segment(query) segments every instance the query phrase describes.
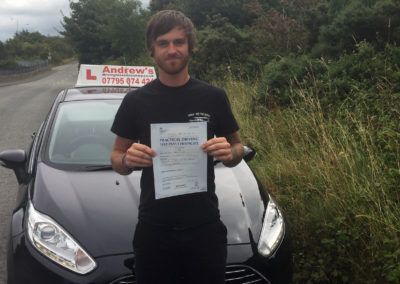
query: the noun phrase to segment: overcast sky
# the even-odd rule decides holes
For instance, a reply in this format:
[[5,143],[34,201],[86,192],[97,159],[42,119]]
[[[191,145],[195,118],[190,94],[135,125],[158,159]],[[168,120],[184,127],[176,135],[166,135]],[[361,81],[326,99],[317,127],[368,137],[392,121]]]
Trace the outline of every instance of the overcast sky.
[[[13,37],[16,31],[20,31],[24,29],[33,32],[37,31],[45,35],[58,35],[58,31],[62,30],[62,26],[60,22],[62,18],[62,13],[65,15],[70,15],[69,0],[0,0],[0,41],[4,42],[8,39]],[[141,0],[143,7],[147,6],[150,0]]]

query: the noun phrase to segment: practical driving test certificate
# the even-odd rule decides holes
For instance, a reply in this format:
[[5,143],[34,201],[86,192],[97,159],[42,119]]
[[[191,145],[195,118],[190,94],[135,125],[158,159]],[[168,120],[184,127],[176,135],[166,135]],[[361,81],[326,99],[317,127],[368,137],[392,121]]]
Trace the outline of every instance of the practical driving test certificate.
[[201,149],[201,145],[207,141],[207,122],[190,122],[188,123],[179,123],[151,124],[151,147],[155,150],[157,155],[153,159],[153,164],[155,188],[155,198],[158,199],[180,195],[207,191],[207,154]]

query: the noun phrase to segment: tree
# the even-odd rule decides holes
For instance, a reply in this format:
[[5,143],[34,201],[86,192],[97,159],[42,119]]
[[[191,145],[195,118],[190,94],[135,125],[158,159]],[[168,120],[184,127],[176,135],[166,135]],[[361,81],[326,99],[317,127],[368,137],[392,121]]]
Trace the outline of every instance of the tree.
[[283,54],[304,49],[307,43],[307,32],[304,26],[294,19],[279,12],[273,8],[255,21],[252,27],[252,31],[256,40],[255,40],[258,52],[265,55],[266,49],[269,53],[276,54]]
[[56,64],[60,63],[64,59],[73,57],[74,53],[72,48],[68,41],[63,37],[57,36],[47,37],[37,32],[30,32],[26,30],[21,30],[23,31],[15,33],[14,37],[8,40],[4,43],[0,42],[0,66],[6,68],[11,68],[16,66],[18,60],[34,61],[39,59],[44,60],[48,60],[49,52],[52,56],[52,59],[50,63]]
[[122,60],[131,61],[140,56],[144,50],[144,31],[147,14],[141,8],[141,4],[139,0],[80,0],[77,2],[70,2],[71,12],[71,17],[64,16],[63,21],[63,26],[65,30],[62,34],[66,36],[73,44],[78,54],[79,63],[87,63],[100,64],[109,61]]
[[14,60],[19,59],[42,59],[47,58],[47,51],[44,47],[44,41],[47,37],[37,32],[30,32],[26,30],[21,30],[23,31],[15,33],[14,37],[7,40],[5,44],[5,48],[8,52],[8,57]]
[[45,43],[46,49],[46,56],[47,58],[50,52],[51,56],[51,63],[56,64],[60,63],[63,59],[70,58],[74,57],[75,55],[72,47],[69,43],[65,37],[55,36],[51,36],[53,37],[47,37],[44,43]]
[[0,41],[0,60],[2,60],[6,59],[6,49],[2,41]]
[[323,55],[338,56],[344,51],[350,52],[355,50],[358,43],[364,40],[383,50],[388,43],[395,43],[400,41],[400,6],[397,0],[392,0],[376,1],[370,0],[352,0],[344,4],[338,1],[338,5],[331,5],[329,13],[333,19],[325,25],[321,26],[319,36],[318,42],[313,51],[315,55]]
[[236,77],[240,77],[254,73],[257,64],[252,64],[250,57],[254,51],[252,41],[251,34],[247,33],[243,30],[234,26],[228,19],[219,15],[215,15],[212,17],[208,18],[207,25],[198,32],[199,42],[199,49],[194,55],[191,69],[195,75],[203,79],[210,80],[223,79],[227,72]]
[[247,4],[249,0],[203,0],[199,1],[187,0],[151,0],[150,5],[150,9],[152,13],[165,9],[174,9],[179,10],[186,14],[193,22],[198,29],[200,29],[206,25],[209,18],[218,15],[228,19],[234,26],[241,27],[251,24],[252,20],[252,15],[242,8]]
[[172,9],[177,8],[176,4],[173,3],[177,1],[171,0],[150,0],[149,7],[151,12],[155,13],[155,12],[167,9]]

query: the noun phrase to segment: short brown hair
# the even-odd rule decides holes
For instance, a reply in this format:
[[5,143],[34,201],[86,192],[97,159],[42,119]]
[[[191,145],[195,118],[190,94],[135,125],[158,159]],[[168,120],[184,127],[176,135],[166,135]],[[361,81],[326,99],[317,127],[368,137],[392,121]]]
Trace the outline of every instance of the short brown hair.
[[149,52],[153,55],[153,45],[155,41],[159,36],[167,33],[176,27],[183,29],[187,37],[188,41],[189,49],[189,53],[192,54],[195,49],[196,44],[196,40],[195,29],[192,21],[186,16],[182,12],[173,10],[164,10],[160,11],[153,15],[148,23],[146,31],[146,46]]

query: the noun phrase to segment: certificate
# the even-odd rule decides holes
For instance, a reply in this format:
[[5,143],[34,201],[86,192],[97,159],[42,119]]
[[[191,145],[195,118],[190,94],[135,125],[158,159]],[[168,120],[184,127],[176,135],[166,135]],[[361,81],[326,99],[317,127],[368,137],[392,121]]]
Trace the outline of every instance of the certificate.
[[155,188],[155,198],[158,199],[180,195],[207,191],[207,154],[201,149],[201,145],[207,141],[207,122],[191,122],[189,123],[179,123],[151,124],[151,147],[155,150],[157,155],[153,159],[153,164]]

